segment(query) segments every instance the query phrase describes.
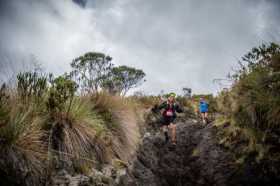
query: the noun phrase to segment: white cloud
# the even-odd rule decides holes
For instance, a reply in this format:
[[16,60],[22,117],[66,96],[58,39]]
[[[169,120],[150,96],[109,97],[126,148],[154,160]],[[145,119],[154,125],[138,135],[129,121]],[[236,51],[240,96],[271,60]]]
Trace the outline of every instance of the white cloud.
[[70,1],[59,1],[53,0],[45,1],[26,0],[28,1],[13,0],[9,2],[0,4],[2,12],[0,19],[0,33],[1,49],[0,54],[11,54],[19,56],[26,56],[33,53],[50,70],[59,73],[69,69],[69,62],[74,58],[88,51],[101,51],[112,56],[116,64],[124,64],[143,69],[147,75],[147,82],[139,88],[149,93],[158,93],[163,89],[167,91],[180,90],[182,86],[188,86],[198,93],[203,93],[216,91],[216,86],[211,82],[215,78],[225,77],[238,58],[245,53],[252,47],[259,44],[264,40],[279,40],[279,26],[277,22],[279,15],[274,1],[246,1],[242,0],[234,1],[225,0],[211,1],[205,1],[189,0],[177,2],[162,0],[141,1],[137,0],[100,0],[88,1],[85,9]]

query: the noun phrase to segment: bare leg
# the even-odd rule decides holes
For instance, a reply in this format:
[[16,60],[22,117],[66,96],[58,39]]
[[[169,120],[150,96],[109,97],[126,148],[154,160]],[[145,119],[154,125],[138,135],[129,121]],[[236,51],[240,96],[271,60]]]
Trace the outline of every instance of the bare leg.
[[167,143],[169,139],[168,132],[168,128],[165,124],[162,128],[163,131],[165,136],[165,140]]
[[176,125],[172,123],[170,125],[171,131],[171,135],[172,141],[175,145],[176,141]]
[[205,118],[206,123],[208,123],[208,112],[203,113],[206,115],[204,116]]
[[162,126],[163,133],[164,132],[168,131],[167,125],[166,125]]
[[203,123],[205,123],[205,113],[202,112],[201,115]]

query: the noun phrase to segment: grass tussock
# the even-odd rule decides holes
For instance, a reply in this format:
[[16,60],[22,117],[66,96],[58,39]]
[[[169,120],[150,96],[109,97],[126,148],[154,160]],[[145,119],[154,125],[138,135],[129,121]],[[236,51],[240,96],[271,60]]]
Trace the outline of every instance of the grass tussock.
[[127,162],[135,151],[139,138],[137,106],[134,101],[124,97],[110,95],[103,92],[109,92],[113,94],[125,93],[130,89],[141,84],[145,75],[142,70],[129,67],[120,69],[111,63],[112,58],[101,53],[91,52],[76,59],[71,63],[72,71],[59,76],[44,73],[40,67],[32,70],[19,72],[8,84],[1,84],[0,93],[0,174],[5,176],[4,180],[13,180],[13,175],[20,181],[15,185],[28,185],[33,186],[44,185],[49,176],[58,168],[67,170],[72,173],[78,172],[89,173],[92,168],[101,168],[106,163],[112,163],[116,160]]
[[68,76],[61,76],[52,80],[51,78],[47,84],[45,76],[41,78],[38,73],[31,73],[25,74],[19,74],[18,79],[17,87],[12,89],[5,85],[3,85],[0,91],[0,172],[6,175],[9,178],[2,180],[12,180],[13,175],[18,178],[16,184],[25,185],[42,185],[54,169],[58,167],[67,169],[76,172],[89,173],[92,168],[100,168],[106,163],[113,163],[116,159],[120,159],[120,161],[127,162],[135,151],[139,138],[138,123],[135,105],[131,100],[118,96],[114,96],[104,93],[80,95],[75,94],[77,86]]
[[45,137],[45,133],[41,130],[39,126],[41,122],[40,118],[34,116],[34,112],[32,107],[26,107],[22,110],[22,105],[17,102],[10,96],[3,92],[4,91],[2,88],[1,101],[1,115],[0,119],[1,123],[0,132],[0,144],[1,148],[0,152],[0,163],[1,171],[12,177],[16,176],[18,180],[14,180],[19,184],[24,184],[29,183],[34,185],[38,184],[43,177],[45,166],[44,162],[47,158],[47,146],[41,139]]
[[111,149],[113,153],[116,157],[125,161],[128,161],[135,150],[137,146],[139,139],[139,128],[137,118],[135,111],[135,104],[131,101],[126,98],[121,97],[117,96],[112,96],[106,93],[100,93],[92,95],[91,100],[93,105],[93,109],[98,113],[105,122],[106,126],[110,132],[107,135],[111,144]]
[[59,155],[59,160],[61,160],[70,163],[70,161],[72,166],[75,161],[86,162],[90,164],[94,165],[108,161],[106,153],[105,145],[99,138],[105,131],[105,129],[103,121],[97,117],[97,115],[92,111],[90,106],[86,100],[82,100],[78,98],[75,98],[70,109],[69,108],[68,113],[64,112],[57,113],[54,117],[52,122],[52,126],[50,132],[50,137],[51,151],[55,154]]

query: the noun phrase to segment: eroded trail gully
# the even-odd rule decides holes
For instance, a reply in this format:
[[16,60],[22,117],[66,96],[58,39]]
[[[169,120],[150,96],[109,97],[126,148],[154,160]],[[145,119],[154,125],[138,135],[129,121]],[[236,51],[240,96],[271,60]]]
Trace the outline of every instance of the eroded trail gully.
[[180,186],[191,185],[206,186],[216,185],[220,186],[225,185],[236,185],[231,181],[234,173],[234,169],[231,165],[232,159],[231,154],[218,145],[216,137],[216,130],[210,125],[204,127],[196,121],[192,119],[177,123],[177,146],[175,147],[170,144],[165,144],[163,136],[159,131],[154,134],[147,132],[139,149],[136,157],[133,163],[130,167],[126,178],[122,185],[156,186]]

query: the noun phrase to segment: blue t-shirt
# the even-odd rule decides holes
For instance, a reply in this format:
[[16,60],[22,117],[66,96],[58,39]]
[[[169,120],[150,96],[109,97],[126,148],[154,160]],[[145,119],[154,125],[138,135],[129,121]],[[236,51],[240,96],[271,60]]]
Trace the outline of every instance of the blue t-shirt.
[[208,112],[208,105],[205,101],[201,101],[199,106],[200,110],[200,112]]

